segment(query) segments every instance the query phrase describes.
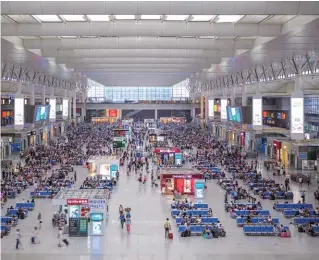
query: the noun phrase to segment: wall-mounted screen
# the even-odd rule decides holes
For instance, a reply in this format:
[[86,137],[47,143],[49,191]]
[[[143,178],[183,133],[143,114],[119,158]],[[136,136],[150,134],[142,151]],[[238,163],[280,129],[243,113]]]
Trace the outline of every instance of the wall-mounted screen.
[[221,99],[221,119],[223,120],[227,120],[227,99]]
[[38,105],[36,106],[35,107],[34,118],[34,122],[38,122],[45,121],[49,119],[50,106],[48,105]]
[[230,121],[236,123],[241,123],[242,121],[242,117],[241,108],[239,107],[235,107],[227,106],[227,115],[228,121]]
[[296,134],[303,134],[304,132],[304,98],[291,98],[291,133]]
[[69,101],[67,99],[63,99],[62,108],[62,115],[64,119],[68,118],[69,114],[69,106],[68,108],[69,104]]
[[55,99],[50,99],[49,103],[50,105],[50,112],[49,119],[53,121],[55,121],[56,117],[56,99],[54,98]]
[[212,118],[214,118],[214,100],[208,100],[208,116]]
[[24,98],[15,98],[14,103],[14,125],[19,126],[23,126],[24,124]]

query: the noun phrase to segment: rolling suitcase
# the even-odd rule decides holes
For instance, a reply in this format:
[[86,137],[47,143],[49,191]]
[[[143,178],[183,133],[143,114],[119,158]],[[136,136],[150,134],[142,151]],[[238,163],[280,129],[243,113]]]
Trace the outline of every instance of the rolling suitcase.
[[169,233],[168,236],[169,239],[173,239],[173,233]]
[[67,247],[69,245],[69,241],[66,239],[61,240],[64,242]]

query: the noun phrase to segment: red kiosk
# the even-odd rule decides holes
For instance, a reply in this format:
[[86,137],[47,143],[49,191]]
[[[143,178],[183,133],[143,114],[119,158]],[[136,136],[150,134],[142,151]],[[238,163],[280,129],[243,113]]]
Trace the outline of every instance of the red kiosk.
[[200,179],[204,179],[204,178],[203,174],[197,173],[186,173],[178,172],[176,173],[164,173],[160,175],[160,180],[161,190],[163,194],[168,195],[173,195],[174,191],[179,193],[183,195],[183,194],[194,195],[195,191],[195,180]]
[[163,167],[168,167],[170,168],[178,166],[176,165],[181,165],[182,156],[182,152],[180,148],[175,147],[169,148],[156,147],[153,151],[156,156],[154,157],[158,166]]

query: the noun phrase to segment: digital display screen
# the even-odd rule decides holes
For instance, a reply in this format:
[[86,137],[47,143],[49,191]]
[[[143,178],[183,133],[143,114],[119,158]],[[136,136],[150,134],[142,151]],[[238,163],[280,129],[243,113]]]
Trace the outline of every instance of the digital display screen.
[[103,176],[110,176],[110,164],[101,164],[100,167],[100,174]]
[[102,224],[104,223],[100,222],[94,221],[92,223],[92,235],[101,235],[102,233]]
[[50,99],[49,103],[50,105],[50,114],[49,119],[51,120],[55,120],[56,118],[56,99]]
[[241,111],[240,107],[232,107],[228,106],[227,109],[228,120],[235,123],[241,123],[242,121]]
[[19,125],[23,126],[24,124],[24,98],[15,98],[14,103],[14,125]]
[[80,218],[80,206],[78,205],[70,205],[69,208],[69,217],[72,218]]
[[46,105],[39,105],[35,107],[35,111],[34,122],[38,122],[45,121],[49,119],[50,106]]
[[90,216],[91,220],[92,221],[102,221],[103,219],[103,214],[99,213],[91,213],[91,218]]

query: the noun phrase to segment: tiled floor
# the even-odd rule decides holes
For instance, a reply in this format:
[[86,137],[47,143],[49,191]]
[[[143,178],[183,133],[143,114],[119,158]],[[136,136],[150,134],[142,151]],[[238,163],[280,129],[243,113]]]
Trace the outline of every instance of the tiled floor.
[[[181,238],[177,232],[177,228],[173,225],[174,240],[164,239],[164,230],[163,226],[165,218],[170,216],[170,200],[160,194],[158,188],[152,188],[150,184],[142,185],[138,182],[136,175],[128,176],[121,170],[120,181],[113,194],[110,203],[110,212],[104,237],[76,238],[70,238],[70,246],[62,248],[57,247],[57,231],[51,226],[51,217],[56,208],[51,204],[51,200],[37,200],[35,210],[24,220],[20,221],[19,227],[22,233],[23,249],[14,250],[15,236],[14,232],[1,240],[2,259],[9,260],[76,260],[120,260],[158,260],[197,260],[218,258],[223,259],[249,260],[254,259],[310,259],[318,259],[319,249],[319,237],[312,238],[306,234],[297,233],[294,226],[290,226],[292,233],[292,238],[264,237],[253,237],[245,236],[240,228],[236,226],[235,220],[231,219],[224,210],[224,191],[213,181],[209,182],[204,201],[208,203],[224,225],[227,232],[226,238],[206,240],[201,237]],[[132,233],[128,234],[120,229],[118,219],[118,207],[120,205],[132,207]],[[33,245],[29,243],[32,229],[36,222],[37,212],[42,212],[43,224],[40,235],[41,244]],[[279,216],[281,221],[285,224],[290,224],[280,213],[272,211],[272,202],[266,200],[261,202],[265,208],[270,208],[274,216]],[[77,186],[79,186],[87,175],[87,169],[80,167],[75,167],[78,174]],[[314,203],[313,194],[315,187],[313,184],[305,201]],[[292,183],[292,189],[298,197],[298,187]],[[10,200],[8,205],[15,204],[14,200]],[[27,197],[27,191],[22,195]],[[279,177],[275,178],[280,181]]]

